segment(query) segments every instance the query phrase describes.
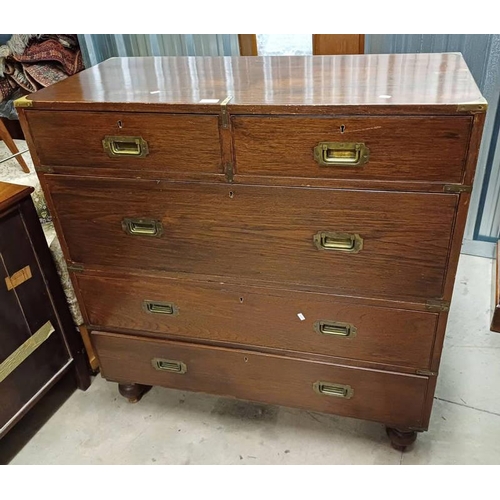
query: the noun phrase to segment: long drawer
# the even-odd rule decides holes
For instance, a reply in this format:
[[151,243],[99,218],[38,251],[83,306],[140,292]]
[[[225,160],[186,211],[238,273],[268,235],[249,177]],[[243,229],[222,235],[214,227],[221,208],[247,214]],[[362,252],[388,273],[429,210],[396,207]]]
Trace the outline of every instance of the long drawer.
[[423,426],[423,410],[429,379],[425,377],[354,368],[233,349],[228,349],[168,341],[157,341],[93,331],[92,337],[100,362],[102,375],[107,379],[124,383],[131,382],[235,397],[250,400],[378,421],[397,426],[419,428]]
[[233,118],[236,171],[238,175],[251,175],[372,180],[429,181],[459,183],[462,179],[472,121],[471,117],[351,117],[289,117],[238,116]]
[[222,173],[218,125],[218,117],[214,115],[184,115],[149,113],[120,113],[36,111],[28,114],[28,119],[41,165],[56,166],[83,166],[96,171],[101,167],[115,168],[119,171],[128,170],[140,171],[183,172]]
[[158,278],[129,275],[117,276],[77,272],[76,276],[90,324],[102,328],[146,331],[185,338],[227,342],[333,356],[424,369],[429,368],[438,314],[415,311],[358,305],[344,302],[324,294],[295,292],[287,290],[224,285],[186,280]]
[[233,186],[130,180],[114,180],[47,175],[51,196],[73,261],[96,265],[254,279],[270,282],[322,287],[339,294],[420,299],[441,297],[458,195],[331,190],[253,186]]

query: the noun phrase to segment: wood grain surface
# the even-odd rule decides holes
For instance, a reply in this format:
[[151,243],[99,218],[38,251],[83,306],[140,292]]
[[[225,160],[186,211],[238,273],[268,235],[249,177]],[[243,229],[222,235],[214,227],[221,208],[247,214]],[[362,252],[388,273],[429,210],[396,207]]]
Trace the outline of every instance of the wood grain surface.
[[[421,428],[423,405],[429,379],[425,377],[370,370],[351,368],[325,363],[317,363],[235,349],[215,348],[201,345],[153,340],[94,331],[92,337],[99,358],[102,374],[107,379],[124,383],[129,382],[216,394],[267,403],[303,408],[310,410],[385,422],[397,426]],[[319,394],[313,390],[313,383],[320,381],[351,386],[354,392],[350,399]],[[188,371],[184,374],[161,371],[154,368],[152,362],[155,357],[184,363]]]
[[[191,281],[145,277],[124,274],[120,277],[83,272],[76,275],[88,315],[90,324],[106,329],[134,330],[208,341],[218,341],[319,354],[423,369],[429,368],[438,314],[343,303],[328,295],[284,290]],[[357,329],[355,336],[344,337],[317,333],[315,323],[324,319],[331,323],[350,323]],[[144,300],[162,303],[173,303],[176,309],[176,315],[154,314],[144,308]]]
[[[465,160],[472,121],[471,117],[352,117],[291,117],[237,116],[232,119],[233,126],[237,175],[280,175],[290,177],[328,178],[374,180],[451,182],[458,183],[462,181]],[[313,149],[321,142],[364,143],[370,150],[369,162],[361,166],[319,166],[314,158]]]
[[[47,175],[48,186],[73,261],[135,270],[144,269],[257,279],[269,282],[312,285],[345,295],[425,299],[441,297],[451,234],[457,201],[457,195],[306,189],[254,186],[240,186],[78,178],[69,176]],[[363,250],[356,254],[316,249],[312,237],[319,231],[337,231],[361,235],[364,240]],[[164,234],[159,238],[131,236],[122,229],[123,217],[146,218],[162,221]]]
[[[221,171],[220,149],[217,116],[175,115],[163,115],[144,113],[89,113],[45,112],[27,113],[28,120],[34,139],[35,146],[42,165],[54,166],[58,165],[83,166],[89,169],[97,169],[101,167],[112,167],[120,171],[130,169],[153,171],[192,171],[217,173]],[[123,156],[111,157],[104,151],[102,141],[107,136],[140,136],[148,143],[149,153],[146,157]]]

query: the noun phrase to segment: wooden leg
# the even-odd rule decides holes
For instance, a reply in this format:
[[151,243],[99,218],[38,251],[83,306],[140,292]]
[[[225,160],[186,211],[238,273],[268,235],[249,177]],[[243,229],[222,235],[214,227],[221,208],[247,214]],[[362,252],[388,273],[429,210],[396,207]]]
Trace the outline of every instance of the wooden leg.
[[[0,119],[0,139],[4,141],[11,153],[14,154],[18,153],[19,151],[16,145],[4,123],[2,119]],[[30,173],[30,170],[22,156],[22,155],[15,157],[25,173]]]
[[399,451],[405,451],[407,447],[414,443],[416,439],[417,435],[416,431],[398,429],[389,427],[386,427],[387,434],[391,441],[391,444],[393,448]]
[[137,403],[141,399],[143,395],[151,389],[151,386],[138,384],[130,384],[118,384],[119,392],[123,397],[127,398],[130,403]]

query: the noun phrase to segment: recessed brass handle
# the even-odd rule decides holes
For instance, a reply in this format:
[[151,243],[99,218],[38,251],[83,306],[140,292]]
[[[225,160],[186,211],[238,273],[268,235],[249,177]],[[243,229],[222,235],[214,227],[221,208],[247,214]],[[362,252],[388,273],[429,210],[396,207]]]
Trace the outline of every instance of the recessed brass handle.
[[355,234],[339,232],[332,232],[320,231],[313,236],[313,240],[316,247],[320,250],[329,250],[353,253],[358,253],[363,247],[363,239],[359,234]]
[[366,164],[369,160],[370,151],[366,144],[362,143],[326,142],[320,142],[314,149],[314,158],[320,166],[357,167]]
[[184,374],[187,372],[187,365],[181,361],[171,360],[160,358],[153,358],[151,361],[153,366],[156,370],[169,372],[173,373]]
[[321,381],[318,381],[313,384],[313,390],[319,394],[347,399],[353,398],[354,391],[351,386],[347,385],[340,384]]
[[173,315],[178,315],[178,308],[173,303],[152,301],[148,300],[143,300],[143,309],[147,312],[152,314]]
[[141,236],[160,237],[163,233],[163,227],[161,222],[157,220],[151,219],[127,218],[122,219],[122,227],[124,231],[131,235],[137,236]]
[[319,320],[314,323],[314,330],[318,333],[323,335],[327,335],[348,338],[352,338],[356,336],[357,332],[357,328],[353,324],[334,321],[329,321]]
[[141,136],[106,136],[102,141],[104,151],[111,157],[123,157],[127,156],[140,157],[146,157],[149,153],[148,143]]

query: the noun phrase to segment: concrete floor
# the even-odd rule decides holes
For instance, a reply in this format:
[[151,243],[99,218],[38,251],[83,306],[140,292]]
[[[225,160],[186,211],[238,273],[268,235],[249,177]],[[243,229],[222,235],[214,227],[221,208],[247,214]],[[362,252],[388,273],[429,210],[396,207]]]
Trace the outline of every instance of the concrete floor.
[[500,464],[500,335],[489,332],[492,260],[463,255],[461,258],[433,412],[429,431],[420,435],[413,449],[403,454],[392,449],[380,424],[279,407],[252,404],[199,394],[156,388],[146,395],[140,403],[131,405],[118,395],[116,384],[106,382],[98,377],[87,392],[75,392],[10,463],[17,464]]

